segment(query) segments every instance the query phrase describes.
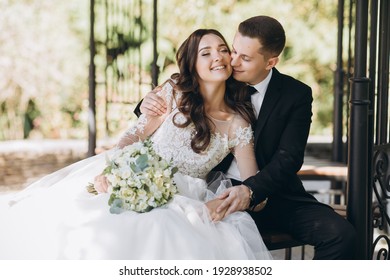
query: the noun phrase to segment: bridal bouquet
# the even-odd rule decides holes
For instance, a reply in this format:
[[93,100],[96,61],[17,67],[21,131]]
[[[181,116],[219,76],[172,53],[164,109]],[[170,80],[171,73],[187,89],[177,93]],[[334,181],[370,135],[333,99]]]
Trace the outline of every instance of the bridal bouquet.
[[141,142],[137,142],[120,149],[116,150],[112,157],[107,160],[107,166],[103,172],[106,177],[109,184],[108,193],[110,193],[109,204],[111,207],[109,212],[118,214],[124,210],[130,210],[138,212],[147,212],[156,207],[166,204],[173,196],[178,191],[172,177],[177,170],[177,168],[171,166],[171,163],[161,158],[154,150],[150,139]]

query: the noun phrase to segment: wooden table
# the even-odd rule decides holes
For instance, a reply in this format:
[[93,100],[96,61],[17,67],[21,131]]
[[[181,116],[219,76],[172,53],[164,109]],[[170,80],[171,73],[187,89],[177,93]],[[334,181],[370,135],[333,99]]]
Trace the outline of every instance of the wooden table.
[[298,173],[299,177],[303,180],[321,180],[340,181],[345,182],[347,181],[348,169],[346,165],[342,163],[334,162],[328,160],[315,158],[314,157],[306,156],[304,160],[304,163],[301,169]]

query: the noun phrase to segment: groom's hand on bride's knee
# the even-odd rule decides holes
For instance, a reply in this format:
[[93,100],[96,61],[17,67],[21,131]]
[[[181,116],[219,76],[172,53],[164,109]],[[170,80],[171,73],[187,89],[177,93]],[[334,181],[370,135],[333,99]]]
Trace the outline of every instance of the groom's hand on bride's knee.
[[232,213],[239,211],[244,211],[248,209],[250,202],[250,190],[244,185],[240,185],[238,186],[230,187],[217,198],[224,200],[217,209],[217,213],[225,212],[224,217]]

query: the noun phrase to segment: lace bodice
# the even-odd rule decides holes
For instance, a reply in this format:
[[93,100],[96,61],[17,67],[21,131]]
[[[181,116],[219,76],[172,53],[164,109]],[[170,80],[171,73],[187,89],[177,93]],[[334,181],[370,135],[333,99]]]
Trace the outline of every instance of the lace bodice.
[[[156,152],[166,160],[172,160],[174,166],[178,168],[180,173],[199,178],[205,178],[207,174],[231,152],[236,156],[239,167],[241,178],[245,178],[255,174],[257,170],[253,149],[253,132],[249,124],[244,121],[239,115],[235,115],[227,121],[223,121],[212,119],[215,126],[208,148],[203,152],[199,154],[194,152],[191,147],[191,140],[195,130],[193,123],[184,128],[177,127],[173,122],[174,115],[176,122],[185,122],[185,117],[178,111],[176,102],[180,97],[181,93],[176,92],[174,97],[172,86],[167,82],[159,94],[165,97],[169,110],[165,115],[157,118],[151,118],[144,115],[141,115],[136,125],[129,129],[124,138],[131,139],[139,138],[144,139],[146,135],[153,133],[151,137]],[[160,124],[156,129],[156,123]]]
[[179,171],[184,174],[194,177],[203,178],[238,145],[245,145],[249,144],[252,136],[252,132],[250,127],[239,129],[235,132],[236,138],[230,139],[226,133],[213,133],[211,139],[210,144],[206,151],[205,151],[200,154],[195,153],[191,147],[191,139],[194,132],[194,126],[190,125],[185,128],[179,128],[174,125],[172,121],[172,117],[179,110],[175,109],[168,117],[162,125],[154,134],[152,138],[156,152],[165,159],[172,159],[174,165],[178,167]]

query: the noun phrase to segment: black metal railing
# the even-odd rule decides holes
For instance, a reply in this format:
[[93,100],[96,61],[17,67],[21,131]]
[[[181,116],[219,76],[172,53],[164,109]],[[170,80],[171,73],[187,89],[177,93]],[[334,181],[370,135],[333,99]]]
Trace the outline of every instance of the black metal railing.
[[389,95],[389,34],[390,24],[388,13],[390,8],[388,0],[356,0],[354,67],[351,82],[351,94],[350,101],[348,165],[349,169],[348,176],[348,203],[347,212],[348,218],[354,225],[358,233],[358,241],[357,258],[362,259],[389,259],[390,245],[388,230],[390,223],[388,207],[390,188],[390,158],[388,101]]
[[390,251],[390,240],[388,234],[388,228],[390,224],[390,218],[388,212],[388,201],[390,197],[390,146],[388,143],[387,145],[376,145],[374,153],[374,181],[373,183],[374,199],[372,211],[373,221],[372,227],[377,230],[379,234],[375,237],[371,250],[371,252],[373,259],[390,259],[389,253]]
[[[371,131],[374,132],[372,144],[372,175],[373,205],[371,215],[373,221],[372,226],[378,232],[377,237],[373,236],[373,243],[371,249],[372,258],[377,259],[390,259],[390,240],[388,235],[390,223],[389,212],[388,208],[390,196],[390,152],[389,119],[389,70],[390,48],[390,19],[388,15],[390,8],[389,1],[382,0],[380,1],[376,0],[371,2],[371,11],[372,25],[375,25],[375,31],[371,32],[376,39],[371,39],[371,49],[378,50],[370,58],[371,64],[373,65],[370,71],[370,77],[373,82],[372,92],[370,96],[372,107],[376,109],[371,124]],[[374,67],[376,61],[378,66]]]

